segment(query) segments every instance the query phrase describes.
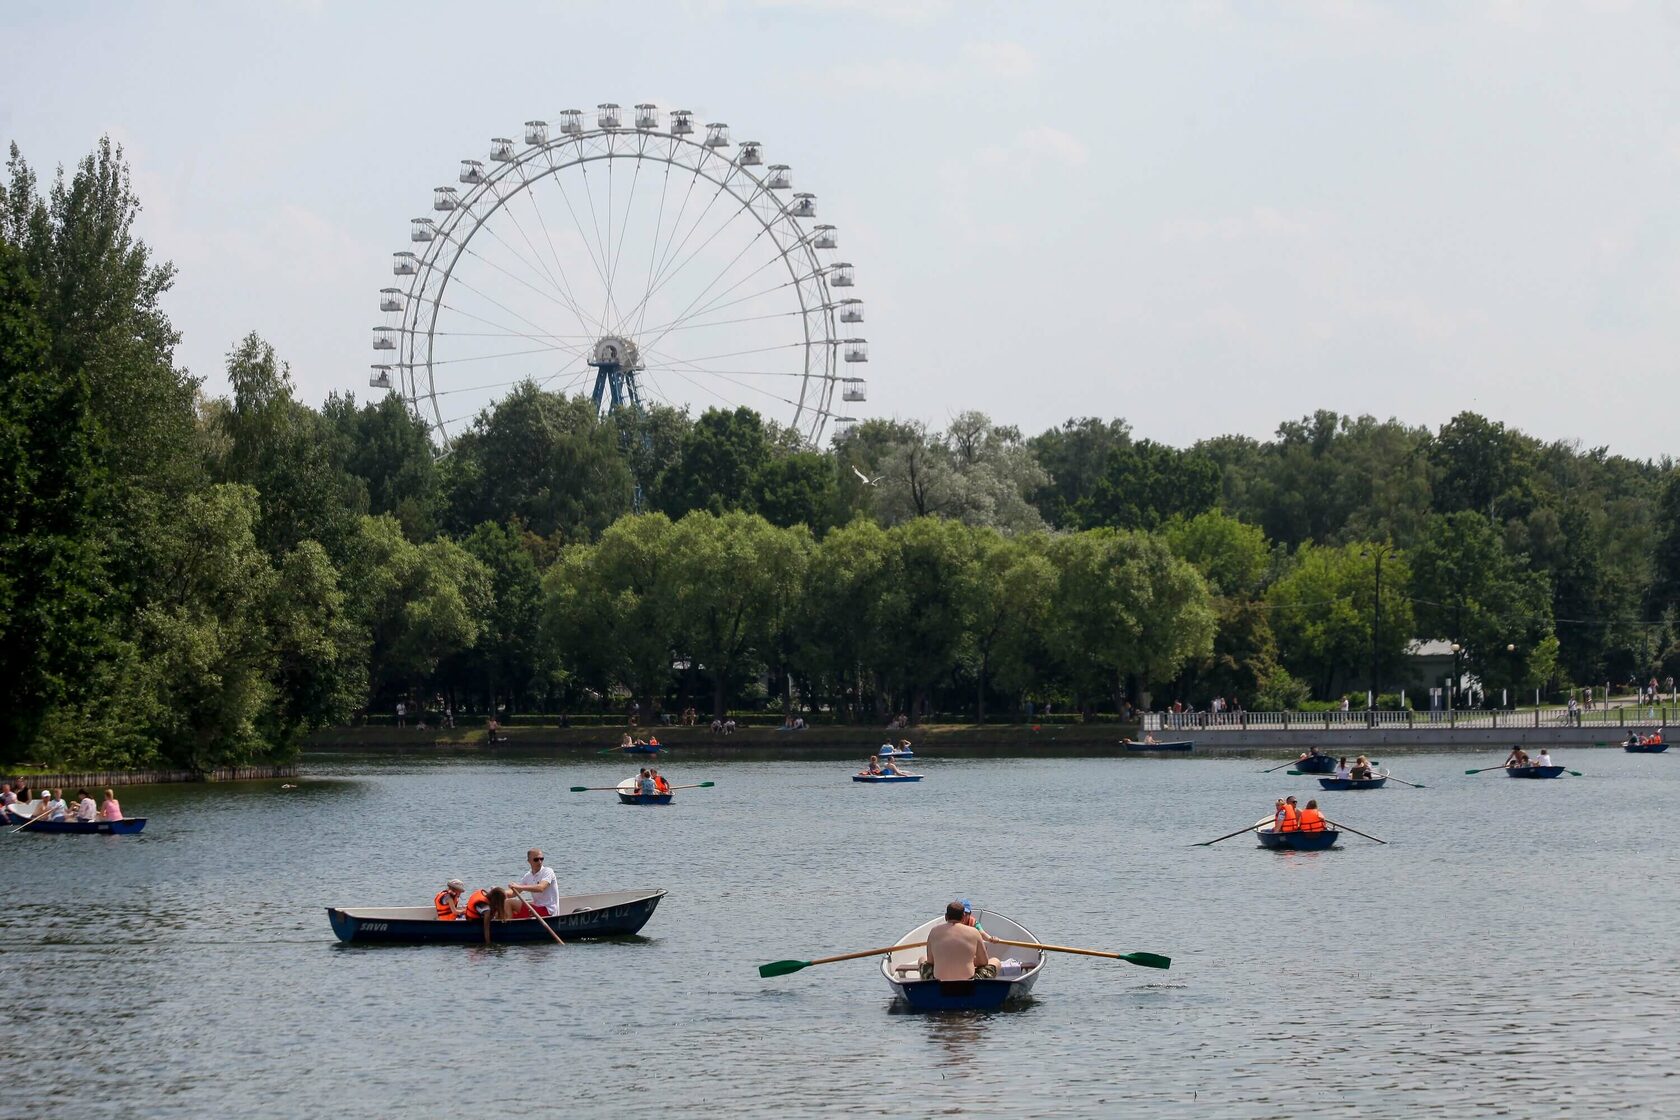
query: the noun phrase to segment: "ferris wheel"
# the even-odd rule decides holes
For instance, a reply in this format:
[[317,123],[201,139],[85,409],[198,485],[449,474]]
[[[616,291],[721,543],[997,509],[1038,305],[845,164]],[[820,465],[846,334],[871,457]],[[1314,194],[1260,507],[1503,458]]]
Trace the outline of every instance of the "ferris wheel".
[[819,445],[827,425],[852,423],[845,409],[866,399],[866,380],[853,372],[869,359],[852,263],[834,259],[839,240],[833,224],[818,224],[816,195],[796,190],[787,164],[766,164],[759,141],[732,143],[727,123],[695,124],[692,112],[638,104],[627,124],[618,104],[599,104],[591,122],[580,109],[563,110],[557,123],[526,121],[522,146],[506,136],[491,139],[487,161],[463,159],[456,184],[434,188],[430,215],[411,220],[411,247],[392,258],[400,285],[380,289],[385,322],[374,329],[372,387],[397,391],[430,430],[440,451],[504,392],[528,381],[553,392],[590,394],[601,411],[663,403],[673,407],[750,406],[809,445]]

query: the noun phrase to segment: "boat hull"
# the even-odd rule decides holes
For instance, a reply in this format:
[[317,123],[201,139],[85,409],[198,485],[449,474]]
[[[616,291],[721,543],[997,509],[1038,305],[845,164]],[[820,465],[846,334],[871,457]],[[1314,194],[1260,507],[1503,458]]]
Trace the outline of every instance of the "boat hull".
[[1629,753],[1662,753],[1668,749],[1668,743],[1646,744],[1629,744],[1623,743],[1623,749]]
[[884,759],[913,759],[915,756],[913,750],[890,748],[882,748],[878,753],[878,757]]
[[148,818],[124,818],[117,821],[38,821],[25,827],[17,826],[20,834],[113,835],[131,835],[141,833]]
[[1327,829],[1319,831],[1303,831],[1279,832],[1268,830],[1257,830],[1256,834],[1261,847],[1273,850],[1304,851],[1317,851],[1330,849],[1341,836],[1338,830]]
[[880,784],[906,782],[917,782],[922,780],[923,775],[879,775],[855,774],[851,777],[854,782],[870,784]]
[[1126,750],[1147,752],[1160,751],[1189,751],[1193,749],[1194,741],[1174,741],[1170,742],[1146,743],[1125,743]]
[[617,794],[620,804],[633,805],[670,805],[675,794],[629,794],[621,792]]
[[[530,918],[490,923],[490,941],[497,944],[554,943],[538,924],[545,923],[565,940],[633,935],[647,923],[666,891],[659,889],[651,891],[612,892],[594,895],[565,896],[559,899],[559,915],[544,919]],[[335,935],[345,944],[484,944],[483,921],[462,920],[440,921],[431,907],[327,908],[327,912]]]
[[[1018,976],[1003,978],[979,978],[967,981],[922,980],[916,973],[902,974],[895,971],[898,965],[915,965],[924,950],[917,948],[890,953],[881,963],[881,970],[899,1005],[918,1012],[976,1011],[995,1010],[1022,999],[1030,993],[1043,969],[1043,956],[1039,951],[999,945],[988,947],[991,955],[1005,959],[1014,956],[1024,967]],[[1000,914],[982,909],[976,912],[979,926],[984,932],[1018,941],[1038,941],[1037,937],[1024,927]],[[924,941],[929,931],[944,919],[936,919],[909,932],[899,939],[900,944]]]
[[1297,760],[1294,769],[1307,774],[1324,774],[1331,773],[1337,765],[1337,760],[1331,756],[1325,755],[1310,756]]
[[1506,768],[1507,777],[1523,779],[1541,779],[1558,778],[1563,774],[1566,768],[1560,765],[1552,766],[1534,766]]
[[1322,789],[1329,791],[1345,791],[1378,789],[1383,788],[1387,780],[1386,776],[1368,779],[1353,779],[1319,778],[1318,781]]

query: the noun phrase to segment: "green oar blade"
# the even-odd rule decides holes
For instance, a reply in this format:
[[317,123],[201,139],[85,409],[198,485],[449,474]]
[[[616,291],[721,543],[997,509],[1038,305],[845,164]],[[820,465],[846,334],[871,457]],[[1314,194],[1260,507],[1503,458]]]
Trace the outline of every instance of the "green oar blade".
[[582,787],[574,786],[569,788],[571,792],[582,792],[589,791],[590,787]]
[[759,975],[763,978],[768,978],[790,974],[804,969],[810,966],[811,962],[807,961],[786,960],[767,963],[759,966]]
[[1285,773],[1290,776],[1301,776],[1303,772],[1296,770],[1289,770]]
[[698,788],[704,788],[715,787],[716,783],[712,781],[706,781],[698,784]]
[[1121,959],[1133,964],[1152,968],[1169,969],[1171,964],[1171,958],[1166,956],[1143,952],[1120,954]]

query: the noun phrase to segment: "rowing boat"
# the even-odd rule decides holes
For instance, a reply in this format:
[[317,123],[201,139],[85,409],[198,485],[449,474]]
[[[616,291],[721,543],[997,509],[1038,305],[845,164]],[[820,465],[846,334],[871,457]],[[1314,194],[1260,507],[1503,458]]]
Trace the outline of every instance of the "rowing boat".
[[[650,918],[666,891],[658,889],[649,891],[623,891],[560,897],[557,916],[544,919],[532,918],[490,922],[490,941],[497,943],[552,943],[552,938],[538,927],[541,921],[566,940],[636,934]],[[484,944],[484,928],[482,920],[438,920],[434,906],[406,906],[377,908],[326,908],[335,935],[345,944],[403,943]]]
[[1507,776],[1513,778],[1536,779],[1559,778],[1564,772],[1566,767],[1559,765],[1547,766],[1530,765],[1506,768]]
[[635,778],[628,778],[618,783],[616,789],[617,795],[621,804],[634,805],[668,805],[672,803],[674,793],[660,793],[648,794],[635,792],[639,780]]
[[1660,741],[1653,743],[1640,743],[1624,742],[1623,747],[1626,752],[1633,753],[1661,753],[1667,750],[1669,745],[1665,742]]
[[1386,776],[1365,779],[1339,778],[1317,778],[1322,789],[1329,791],[1367,790],[1383,788],[1387,780]]
[[1295,830],[1280,832],[1276,830],[1274,817],[1269,816],[1256,823],[1255,832],[1261,847],[1273,850],[1316,851],[1330,849],[1340,837],[1339,830],[1329,828],[1310,831]]
[[882,774],[876,775],[859,773],[852,776],[853,782],[866,783],[875,783],[916,782],[922,780],[922,774]]
[[1122,744],[1130,751],[1189,751],[1193,749],[1194,741],[1148,742],[1128,742]]
[[1322,754],[1309,754],[1297,760],[1294,767],[1298,771],[1308,774],[1322,774],[1331,773],[1338,763],[1334,757]]
[[[995,978],[978,978],[967,981],[922,980],[916,967],[924,952],[920,947],[896,950],[882,959],[881,972],[899,1001],[917,1011],[991,1010],[1028,995],[1042,970],[1044,958],[1039,950],[996,945],[993,955],[1006,960],[1013,957],[1021,966]],[[1037,942],[1037,938],[1029,930],[1003,915],[980,908],[975,913],[981,932],[1016,941]],[[930,931],[945,919],[937,918],[913,929],[900,938],[899,944],[923,942]],[[899,972],[898,966],[908,966],[907,971]]]
[[26,834],[123,835],[140,834],[148,818],[124,818],[114,821],[100,820],[86,821],[62,820],[58,821],[40,820],[26,826],[19,825],[17,831]]

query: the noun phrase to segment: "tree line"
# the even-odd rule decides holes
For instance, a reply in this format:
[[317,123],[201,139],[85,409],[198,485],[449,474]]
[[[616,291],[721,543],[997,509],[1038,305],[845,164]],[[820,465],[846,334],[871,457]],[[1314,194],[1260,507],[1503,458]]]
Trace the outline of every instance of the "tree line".
[[1674,674],[1680,663],[1680,475],[1674,465],[1537,439],[1470,412],[1434,429],[1323,412],[1280,425],[1273,439],[1221,436],[1180,449],[1135,436],[1125,420],[1076,419],[1034,436],[967,411],[939,430],[915,421],[867,420],[815,450],[748,408],[598,414],[592,402],[522,384],[478,416],[442,459],[401,400],[333,394],[317,409],[299,400],[287,364],[254,333],[227,354],[228,395],[213,398],[173,357],[178,335],[160,305],[175,275],[132,231],[138,206],[120,150],[107,142],[44,188],[14,146],[0,213],[0,712],[5,757],[67,765],[208,767],[289,755],[309,731],[436,695],[463,711],[782,708],[864,721],[895,713],[1014,714],[1030,699],[1093,713],[1228,696],[1251,708],[1294,706],[1390,678],[1413,638],[1449,639],[1486,687],[1559,692],[1574,684]]

